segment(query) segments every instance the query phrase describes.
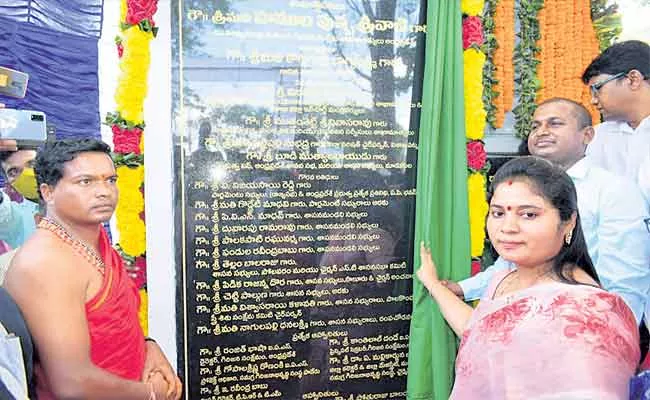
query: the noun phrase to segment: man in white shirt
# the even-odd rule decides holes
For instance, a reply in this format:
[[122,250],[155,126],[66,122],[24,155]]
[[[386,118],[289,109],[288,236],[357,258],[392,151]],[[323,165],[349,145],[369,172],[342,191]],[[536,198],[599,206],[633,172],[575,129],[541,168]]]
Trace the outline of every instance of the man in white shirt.
[[595,126],[596,134],[594,139],[587,149],[587,155],[594,164],[617,175],[625,176],[637,182],[646,200],[650,204],[650,45],[639,41],[625,41],[613,45],[592,61],[583,74],[582,79],[591,89],[592,103],[600,112],[605,122]]
[[[576,186],[580,222],[591,258],[604,288],[621,296],[630,307],[640,324],[650,286],[650,236],[644,221],[648,216],[647,206],[640,192],[634,183],[595,166],[585,155],[585,148],[594,136],[590,115],[583,106],[570,100],[555,98],[540,104],[534,115],[532,129],[528,139],[528,146],[531,154],[548,160],[564,168]],[[448,283],[450,289],[467,300],[473,300],[482,296],[494,272],[515,266],[500,258],[485,271],[456,284]]]

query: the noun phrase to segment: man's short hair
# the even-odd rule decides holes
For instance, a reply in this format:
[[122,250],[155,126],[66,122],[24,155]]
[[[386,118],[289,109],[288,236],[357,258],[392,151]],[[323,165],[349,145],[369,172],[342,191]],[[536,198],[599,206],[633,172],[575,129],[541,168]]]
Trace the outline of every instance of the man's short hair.
[[633,70],[638,70],[646,79],[650,78],[650,46],[646,43],[636,40],[630,40],[614,44],[608,48],[591,62],[582,75],[582,80],[586,85],[591,78],[603,74],[614,75],[620,73],[627,73]]
[[64,164],[76,158],[78,154],[86,152],[100,152],[110,156],[110,147],[104,142],[94,139],[67,139],[47,142],[40,148],[37,154],[34,168],[38,187],[44,183],[54,187],[63,176]]
[[544,101],[537,106],[540,107],[547,104],[559,103],[563,103],[571,105],[572,107],[578,123],[578,129],[582,130],[585,128],[593,125],[592,116],[584,105],[570,99],[558,97],[555,97]]

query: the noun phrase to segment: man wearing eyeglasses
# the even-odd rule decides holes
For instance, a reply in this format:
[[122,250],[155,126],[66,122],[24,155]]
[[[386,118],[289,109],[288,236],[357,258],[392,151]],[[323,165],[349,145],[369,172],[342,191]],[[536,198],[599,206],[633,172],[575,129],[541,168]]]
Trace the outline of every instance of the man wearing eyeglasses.
[[[629,178],[636,182],[644,196],[647,203],[650,203],[650,46],[644,42],[631,40],[618,43],[611,46],[590,63],[584,72],[582,78],[583,82],[589,86],[591,91],[591,102],[600,112],[604,122],[595,127],[595,137],[587,149],[587,157],[596,165],[617,175]],[[650,304],[646,302],[644,325],[641,330],[641,347],[647,351],[650,339],[647,328],[650,315]]]
[[590,87],[593,105],[600,111],[604,122],[596,126],[596,134],[593,142],[588,146],[587,154],[593,163],[617,175],[628,177],[637,182],[648,203],[650,203],[650,46],[644,42],[631,40],[614,44],[592,61],[583,74],[582,81]]

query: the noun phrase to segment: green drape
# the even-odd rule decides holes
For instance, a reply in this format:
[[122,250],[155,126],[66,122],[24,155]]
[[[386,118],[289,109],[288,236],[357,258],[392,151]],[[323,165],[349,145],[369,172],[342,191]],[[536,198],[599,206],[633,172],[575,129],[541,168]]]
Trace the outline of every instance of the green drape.
[[[428,0],[425,69],[419,139],[416,206],[414,270],[420,267],[419,244],[423,239],[431,248],[441,279],[459,280],[468,277],[470,268],[470,255],[467,186],[466,143],[464,125],[463,70],[460,0]],[[413,309],[410,332],[408,376],[408,399],[447,400],[451,389],[456,348],[456,339],[424,287],[414,278],[413,297]]]

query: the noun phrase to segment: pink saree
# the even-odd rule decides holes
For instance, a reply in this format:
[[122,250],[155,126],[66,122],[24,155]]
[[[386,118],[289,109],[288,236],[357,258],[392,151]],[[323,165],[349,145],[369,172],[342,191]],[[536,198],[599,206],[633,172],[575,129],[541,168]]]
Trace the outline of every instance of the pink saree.
[[640,357],[638,330],[633,314],[620,297],[597,288],[583,285],[572,285],[555,282],[542,284],[496,299],[491,299],[497,285],[509,271],[505,271],[496,275],[470,320],[462,338],[456,362],[456,379],[450,399],[497,399],[558,400],[597,399],[601,400],[628,399],[628,384],[636,369]]

